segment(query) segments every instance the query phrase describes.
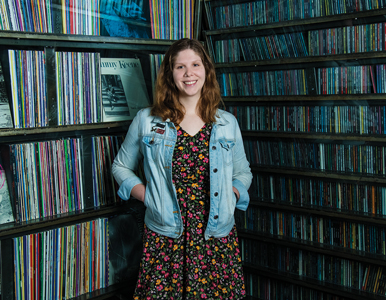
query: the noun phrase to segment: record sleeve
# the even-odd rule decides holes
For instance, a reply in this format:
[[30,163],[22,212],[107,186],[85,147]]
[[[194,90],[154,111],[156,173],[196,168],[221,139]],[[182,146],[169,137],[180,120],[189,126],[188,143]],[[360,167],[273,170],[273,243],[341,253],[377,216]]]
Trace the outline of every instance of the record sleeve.
[[132,120],[139,110],[150,105],[150,103],[142,70],[141,64],[139,59],[131,58],[101,58],[101,70],[102,92],[103,122],[107,122],[128,120]]
[[10,198],[5,172],[1,164],[1,158],[0,161],[0,224],[8,223],[10,222],[14,222],[14,218],[10,200]]
[[10,108],[8,94],[7,94],[5,85],[4,76],[1,63],[0,64],[0,128],[12,128],[13,126],[12,118]]

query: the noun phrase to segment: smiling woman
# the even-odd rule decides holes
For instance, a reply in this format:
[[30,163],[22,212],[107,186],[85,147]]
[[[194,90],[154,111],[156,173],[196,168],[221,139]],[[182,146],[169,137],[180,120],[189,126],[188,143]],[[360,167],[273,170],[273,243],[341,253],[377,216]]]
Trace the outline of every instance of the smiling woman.
[[[146,205],[144,244],[142,261],[134,299],[242,299],[245,294],[244,279],[236,229],[234,223],[234,208],[245,210],[249,203],[248,189],[251,183],[252,177],[243,146],[240,129],[234,116],[218,108],[222,102],[214,68],[210,59],[201,43],[197,40],[183,39],[174,43],[167,52],[161,66],[157,80],[155,101],[152,108],[141,110],[132,122],[125,140],[114,162],[113,173],[120,186],[118,193],[121,198],[128,199],[132,196]],[[143,158],[146,186],[134,173]]]

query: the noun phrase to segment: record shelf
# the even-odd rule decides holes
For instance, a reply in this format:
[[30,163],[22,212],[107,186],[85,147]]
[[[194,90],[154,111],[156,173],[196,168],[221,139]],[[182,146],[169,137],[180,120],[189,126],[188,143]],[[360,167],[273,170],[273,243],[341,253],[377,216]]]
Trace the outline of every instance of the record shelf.
[[[91,141],[93,137],[102,136],[124,136],[131,121],[120,121],[70,125],[56,125],[57,116],[54,108],[50,113],[50,125],[45,127],[15,128],[0,128],[0,146],[3,153],[10,145],[30,143],[38,143],[44,141],[78,139],[82,141],[84,149],[84,156],[83,175],[86,182],[84,187],[85,207],[79,210],[31,220],[1,224],[0,229],[1,255],[1,293],[0,300],[16,299],[15,290],[16,281],[14,277],[15,267],[14,239],[19,237],[32,235],[68,227],[102,218],[110,220],[125,216],[128,223],[135,226],[128,231],[128,240],[133,241],[132,249],[125,249],[133,260],[128,262],[128,273],[130,277],[130,284],[117,283],[76,297],[73,299],[107,299],[115,295],[129,295],[133,293],[137,270],[133,265],[139,266],[139,257],[141,250],[141,233],[143,224],[144,206],[135,201],[114,203],[100,206],[93,206],[93,197]],[[3,74],[8,96],[8,101],[11,102],[12,87],[9,78],[8,49],[28,51],[33,50],[44,51],[47,55],[47,61],[54,58],[56,51],[83,52],[99,53],[101,57],[118,58],[135,58],[140,60],[145,80],[147,92],[151,98],[152,83],[150,54],[163,54],[173,41],[97,36],[89,36],[8,31],[0,31],[0,59],[3,66]],[[47,97],[50,106],[56,106],[55,60],[51,60],[52,64],[47,64]],[[9,155],[6,150],[2,162],[5,172],[9,172],[10,162],[5,160]]]
[[250,191],[251,203],[246,213],[237,212],[236,218],[245,268],[247,293],[251,299],[341,299],[385,299],[386,250],[384,245],[386,218],[386,167],[383,156],[386,144],[385,133],[386,116],[385,111],[384,66],[386,62],[385,25],[386,2],[382,1],[321,1],[317,0],[293,1],[215,1],[205,0],[204,5],[206,14],[204,35],[217,72],[218,80],[227,109],[237,117],[242,130],[246,152],[252,167],[254,178]]

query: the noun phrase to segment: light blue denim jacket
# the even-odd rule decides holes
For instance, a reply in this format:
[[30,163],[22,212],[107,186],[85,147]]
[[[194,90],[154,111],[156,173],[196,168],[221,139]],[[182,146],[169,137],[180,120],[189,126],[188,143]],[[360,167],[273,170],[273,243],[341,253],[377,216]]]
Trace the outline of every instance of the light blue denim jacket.
[[[172,158],[177,136],[177,131],[174,124],[168,120],[164,121],[158,117],[150,116],[150,109],[146,108],[138,112],[129,129],[126,137],[114,161],[112,168],[113,174],[119,185],[118,195],[125,200],[129,199],[132,188],[136,185],[142,183],[141,179],[133,173],[138,167],[139,161],[143,160],[146,183],[145,203],[146,208],[145,217],[145,222],[148,228],[160,234],[173,238],[180,237],[184,229],[175,188],[172,182]],[[213,125],[210,139],[209,152],[210,174],[210,208],[208,224],[205,230],[205,238],[227,236],[234,225],[234,213],[235,207],[242,210],[246,210],[249,203],[249,196],[247,191],[251,185],[252,176],[248,162],[246,158],[240,130],[236,118],[231,114],[222,110],[218,110],[216,121]],[[233,185],[241,194],[236,204],[236,198],[232,190]]]

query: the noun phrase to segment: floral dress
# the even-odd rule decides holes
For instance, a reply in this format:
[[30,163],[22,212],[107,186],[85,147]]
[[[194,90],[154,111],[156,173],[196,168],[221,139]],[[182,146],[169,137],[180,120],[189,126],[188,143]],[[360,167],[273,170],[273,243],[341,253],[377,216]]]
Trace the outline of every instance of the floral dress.
[[219,238],[211,238],[205,241],[204,234],[208,219],[210,205],[209,188],[209,141],[212,125],[206,123],[195,136],[191,136],[176,124],[177,134],[177,140],[174,152],[172,165],[173,171],[173,180],[177,193],[184,226],[184,231],[181,237],[174,239],[159,234],[152,231],[145,226],[143,255],[137,284],[134,299],[166,299],[170,300],[185,299],[243,299],[245,294],[244,281],[237,235],[235,226],[227,237]]

